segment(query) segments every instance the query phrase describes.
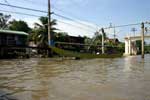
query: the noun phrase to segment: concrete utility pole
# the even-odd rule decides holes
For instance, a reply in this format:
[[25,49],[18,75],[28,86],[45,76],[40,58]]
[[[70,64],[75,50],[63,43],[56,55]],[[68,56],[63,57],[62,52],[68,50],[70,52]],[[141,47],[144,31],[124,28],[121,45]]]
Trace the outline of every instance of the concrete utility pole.
[[142,53],[142,58],[144,58],[144,35],[145,29],[143,21],[141,24],[142,33],[141,31],[141,38],[142,42],[141,40],[142,47],[140,48],[142,48],[141,55]]
[[102,54],[106,53],[105,52],[104,47],[104,35],[105,33],[103,28],[101,29],[102,33]]
[[114,42],[116,38],[116,30],[114,25]]
[[51,5],[50,0],[48,0],[48,45],[51,45]]

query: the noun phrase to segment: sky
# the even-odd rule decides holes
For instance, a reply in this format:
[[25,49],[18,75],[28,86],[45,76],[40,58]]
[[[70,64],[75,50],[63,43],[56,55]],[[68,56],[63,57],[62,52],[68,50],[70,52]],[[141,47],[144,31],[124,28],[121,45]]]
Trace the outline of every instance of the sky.
[[[120,25],[136,23],[140,23],[143,21],[150,21],[150,8],[149,3],[150,5],[150,0],[51,0],[51,8],[52,12],[74,19],[76,22],[69,20],[53,15],[52,16],[53,19],[57,19],[57,26],[55,26],[61,30],[61,31],[68,32],[70,36],[71,35],[78,36],[86,36],[84,35],[91,37],[93,36],[95,31],[97,31],[103,27],[109,27],[111,22],[113,26],[114,25]],[[47,0],[0,0],[1,3],[7,3],[13,5],[30,8],[42,10],[47,11]],[[140,31],[140,25],[138,26],[134,26],[122,28],[116,28],[116,34],[122,41],[124,37],[130,33],[134,32],[131,32],[131,28],[135,27],[137,29],[137,33],[141,32]],[[33,27],[33,22],[38,22],[38,18],[36,17],[27,16],[23,15],[11,14],[13,18],[27,21],[30,26]],[[46,16],[46,14],[45,13],[41,13],[24,10],[16,9],[17,8],[8,7],[0,5],[0,10],[5,10],[21,12],[41,16]],[[109,37],[112,37],[114,29],[108,29],[110,30],[105,30]]]

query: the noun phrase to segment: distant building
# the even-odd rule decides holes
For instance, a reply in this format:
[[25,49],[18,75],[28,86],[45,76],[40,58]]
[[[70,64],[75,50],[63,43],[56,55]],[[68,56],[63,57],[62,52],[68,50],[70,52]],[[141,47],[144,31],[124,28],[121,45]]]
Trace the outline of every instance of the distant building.
[[68,42],[71,43],[79,43],[84,44],[84,37],[80,37],[80,36],[77,37],[73,36],[69,36],[68,38]]
[[60,42],[73,43],[84,43],[84,37],[79,37],[81,36],[76,37],[78,36],[72,36],[66,35],[64,36],[60,36],[56,37],[55,42]]
[[107,38],[105,41],[105,42],[110,43],[118,44],[119,42],[119,40],[117,38],[113,39],[115,38],[111,39],[113,38]]
[[[80,50],[84,48],[85,47],[81,44],[84,44],[84,37],[77,36],[79,37],[73,36],[69,36],[67,35],[63,37],[64,38],[62,41],[59,41],[60,40],[62,39],[57,38],[58,41],[56,41],[55,42],[55,46],[60,48],[69,50],[78,51],[82,51]],[[60,38],[63,38],[61,36]]]

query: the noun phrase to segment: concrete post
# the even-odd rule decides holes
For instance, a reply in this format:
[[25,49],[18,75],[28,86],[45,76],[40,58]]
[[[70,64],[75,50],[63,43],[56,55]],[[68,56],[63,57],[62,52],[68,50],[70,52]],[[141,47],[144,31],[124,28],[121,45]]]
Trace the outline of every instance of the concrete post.
[[130,37],[128,42],[129,50],[128,48],[129,51],[129,55],[131,55],[131,41]]
[[129,54],[129,50],[128,39],[125,39],[125,54],[128,55]]
[[142,21],[141,26],[142,31],[141,34],[141,38],[142,42],[141,40],[142,48],[141,46],[142,49],[141,54],[143,59],[144,57],[144,31],[145,31],[144,27],[144,23]]

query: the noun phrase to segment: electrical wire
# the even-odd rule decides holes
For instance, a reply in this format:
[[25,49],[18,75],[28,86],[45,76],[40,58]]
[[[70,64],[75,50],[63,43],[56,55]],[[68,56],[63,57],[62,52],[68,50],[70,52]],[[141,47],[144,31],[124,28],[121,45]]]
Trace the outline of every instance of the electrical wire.
[[102,29],[107,29],[118,28],[123,27],[134,26],[142,24],[140,23],[136,23],[134,24],[128,24],[115,26],[111,27],[106,27]]
[[48,12],[46,11],[40,10],[29,8],[18,6],[5,4],[4,3],[0,3],[0,5],[5,6],[7,6],[20,9],[28,10],[37,12],[46,13]]
[[[40,10],[29,8],[19,6],[15,6],[13,5],[0,3],[0,5],[7,6],[11,7],[16,8],[27,10],[38,12],[45,13],[47,13],[47,11]],[[55,15],[59,17],[61,17],[65,19],[74,21],[75,22],[86,26],[94,29],[95,30],[97,28],[93,27],[92,27],[86,24],[84,24],[75,20],[64,16],[59,14],[53,13]]]
[[[41,4],[39,5],[43,4],[45,6],[47,4],[43,3],[39,2],[39,3],[33,1],[27,0],[23,0],[26,1],[31,2],[35,4]],[[62,10],[57,8],[53,5],[51,5],[52,7],[53,8],[58,11],[60,11],[66,14],[66,12]],[[83,23],[79,22],[78,23],[88,26],[86,27],[93,27],[95,30],[96,28],[90,25],[87,25]],[[71,20],[73,19],[69,18],[63,16],[63,18],[65,18],[66,20],[66,18],[70,20]],[[74,16],[75,19],[80,20],[79,18],[75,18]],[[99,25],[94,25],[97,26]],[[70,16],[70,13],[69,14]],[[57,13],[57,15],[58,15],[58,14]],[[62,16],[61,15],[61,17],[62,17]]]
[[65,24],[70,25],[77,28],[84,30],[89,31],[93,33],[94,33],[95,30],[93,31],[79,26],[69,23],[59,20],[56,21],[58,21]]
[[[14,7],[15,8],[27,10],[38,12],[45,13],[47,13],[47,11],[40,10],[29,8],[18,6],[11,5],[0,3],[0,5]],[[102,29],[110,29],[116,27],[114,28],[126,27],[131,26],[140,25],[142,23],[134,23],[136,24],[132,24],[120,25],[112,27],[106,27]],[[54,13],[55,15],[69,20],[74,21],[76,20],[69,18],[62,15],[61,15]],[[77,22],[76,21],[76,23],[77,23]],[[78,21],[78,23],[79,23],[79,22]],[[81,24],[81,23],[80,22],[80,24]],[[82,24],[83,24],[83,23],[82,22]],[[146,24],[147,24],[147,23],[146,22]]]
[[[70,16],[71,15],[71,18],[79,20],[82,20],[80,18],[76,17],[73,15],[72,14],[73,13],[69,13],[61,9],[56,8],[53,4],[52,7],[53,9],[65,14],[65,15],[69,15]],[[83,21],[91,23],[91,22],[87,20],[83,20]],[[94,25],[98,27],[98,25],[96,24],[92,24]],[[87,25],[90,26],[91,28],[91,25]],[[82,24],[83,24],[83,23],[82,22]]]
[[82,23],[68,17],[66,17],[62,15],[54,13],[52,14],[54,15],[62,18],[73,21],[80,24],[88,27],[89,28],[91,28],[95,30],[96,29],[98,28],[94,27],[93,27],[89,25],[85,24]]
[[35,17],[42,17],[37,15],[24,13],[12,11],[4,10],[0,10],[0,11],[5,12],[17,14],[21,15],[25,15]]
[[[5,12],[17,14],[21,15],[25,15],[35,17],[42,17],[38,15],[24,13],[11,11],[5,10],[0,10],[0,11]],[[56,20],[58,21],[65,24],[70,25],[77,28],[84,30],[89,31],[93,33],[95,31],[90,31],[90,30],[76,25],[74,25],[70,23],[65,22],[58,19]]]

